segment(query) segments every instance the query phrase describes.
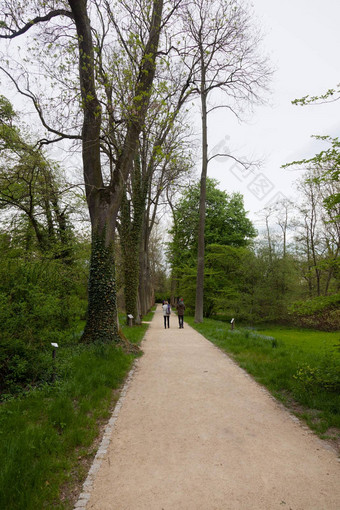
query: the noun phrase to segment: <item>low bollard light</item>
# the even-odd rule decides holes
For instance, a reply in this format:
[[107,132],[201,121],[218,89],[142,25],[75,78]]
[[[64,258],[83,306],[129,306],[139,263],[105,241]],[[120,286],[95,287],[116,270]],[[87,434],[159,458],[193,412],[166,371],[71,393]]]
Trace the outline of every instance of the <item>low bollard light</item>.
[[53,370],[52,373],[52,382],[55,382],[56,374],[55,357],[56,359],[56,349],[59,347],[57,343],[51,343],[52,348],[53,346],[52,355]]

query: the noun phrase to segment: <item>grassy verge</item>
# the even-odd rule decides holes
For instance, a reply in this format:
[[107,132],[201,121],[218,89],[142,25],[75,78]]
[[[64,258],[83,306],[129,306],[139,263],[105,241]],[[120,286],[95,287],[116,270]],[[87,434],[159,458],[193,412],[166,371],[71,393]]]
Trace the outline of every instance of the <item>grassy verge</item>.
[[279,327],[256,331],[247,329],[237,329],[231,332],[230,325],[220,321],[205,319],[202,324],[195,324],[192,317],[186,317],[187,322],[221,349],[230,354],[240,366],[248,372],[260,383],[267,387],[269,391],[291,409],[322,437],[331,438],[338,442],[340,436],[340,365],[339,334]]
[[148,328],[147,322],[150,322],[153,318],[155,306],[147,315],[143,316],[142,324],[138,326],[130,327],[125,324],[125,314],[120,314],[119,319],[121,326],[122,331],[124,335],[128,338],[131,343],[135,344],[139,344],[143,338]]
[[[57,377],[55,383],[30,391],[21,397],[4,402],[0,406],[0,508],[15,510],[38,510],[43,508],[65,510],[73,508],[76,491],[72,490],[81,484],[86,476],[89,464],[95,453],[96,449],[94,442],[99,433],[103,423],[109,418],[113,406],[119,397],[119,389],[132,365],[134,356],[112,345],[97,344],[92,346],[76,345],[65,347],[58,352],[56,362]],[[143,337],[147,328],[147,324],[124,329],[125,336],[134,343],[139,343]]]

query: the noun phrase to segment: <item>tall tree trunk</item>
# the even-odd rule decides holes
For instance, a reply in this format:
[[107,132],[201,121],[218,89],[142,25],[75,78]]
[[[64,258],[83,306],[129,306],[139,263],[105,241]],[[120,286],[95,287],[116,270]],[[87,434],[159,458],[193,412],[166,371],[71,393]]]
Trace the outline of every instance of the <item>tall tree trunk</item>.
[[[126,315],[132,315],[134,318],[136,323],[139,323],[138,298],[139,272],[139,258],[140,236],[140,232],[137,232],[133,227],[131,230],[120,236],[122,251],[124,262],[124,291]],[[127,225],[132,227],[135,225]]]
[[152,277],[152,272],[150,263],[149,250],[150,232],[151,228],[149,224],[149,211],[147,210],[144,215],[143,226],[143,233],[140,246],[139,259],[140,270],[139,287],[139,300],[141,307],[141,314],[144,315],[149,311],[154,303],[154,293]]
[[118,207],[117,194],[104,187],[101,170],[100,151],[101,107],[97,97],[96,91],[94,69],[94,54],[90,21],[88,17],[86,1],[69,0],[77,29],[80,61],[79,72],[84,114],[82,133],[82,154],[86,195],[90,215],[92,231],[92,240],[90,268],[88,290],[88,304],[87,321],[82,339],[84,342],[103,341],[116,341],[118,337],[118,329],[116,307],[116,294],[114,266],[114,237],[116,216]]
[[307,269],[306,280],[307,278],[309,297],[312,298],[313,296],[313,291],[312,270],[312,265],[310,251],[310,235],[309,230],[308,219],[309,218],[305,217],[306,240],[306,251],[307,265]]
[[113,243],[106,244],[105,236],[94,233],[92,237],[90,271],[88,289],[88,304],[87,321],[82,340],[85,342],[102,341],[109,342],[118,340],[118,331],[115,274],[115,264]]
[[198,236],[198,247],[197,268],[196,291],[195,316],[195,322],[200,324],[203,320],[204,292],[204,267],[205,245],[205,240],[204,236],[205,232],[206,196],[206,184],[208,160],[207,126],[207,94],[205,88],[205,73],[204,66],[202,66],[201,89],[202,128],[202,167],[200,187],[199,219]]
[[265,219],[266,223],[267,237],[268,242],[268,246],[269,258],[270,264],[272,264],[272,246],[270,230],[269,225],[269,219],[268,221],[269,216],[267,214]]
[[316,286],[317,296],[321,296],[321,271],[318,267],[317,252],[315,244],[316,240],[316,226],[317,224],[315,198],[312,188],[311,190],[310,196],[311,204],[310,230],[310,245],[313,262],[316,280]]
[[148,176],[143,175],[142,166],[139,157],[136,156],[133,169],[131,173],[131,200],[128,200],[126,193],[123,196],[120,214],[120,223],[119,228],[120,240],[124,262],[124,283],[125,305],[127,315],[133,315],[136,324],[140,324],[140,305],[138,297],[139,279],[140,266],[139,261],[139,256],[141,247],[143,230],[143,223],[148,185]]
[[149,293],[150,277],[149,268],[148,253],[147,248],[148,244],[146,240],[146,228],[144,224],[143,229],[143,236],[139,252],[139,286],[138,291],[141,310],[141,314],[144,315],[148,312],[149,308]]
[[141,248],[139,254],[139,278],[138,295],[138,299],[140,306],[140,312],[143,316],[146,312],[145,313],[146,306],[146,299],[145,295],[146,291],[145,286],[144,265],[144,253],[142,247]]
[[52,200],[52,204],[58,227],[59,238],[61,245],[61,251],[60,256],[64,262],[68,264],[72,263],[73,259],[73,251],[71,242],[72,234],[68,223],[66,211],[61,211],[57,198],[54,194]]

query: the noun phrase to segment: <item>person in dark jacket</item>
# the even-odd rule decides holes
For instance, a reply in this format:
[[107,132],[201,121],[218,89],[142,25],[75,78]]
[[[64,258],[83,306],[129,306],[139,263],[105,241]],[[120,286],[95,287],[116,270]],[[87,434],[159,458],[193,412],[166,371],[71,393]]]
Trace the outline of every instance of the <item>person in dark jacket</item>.
[[180,298],[178,302],[176,307],[178,316],[179,323],[179,327],[180,329],[184,328],[183,321],[185,306],[183,299],[184,298]]

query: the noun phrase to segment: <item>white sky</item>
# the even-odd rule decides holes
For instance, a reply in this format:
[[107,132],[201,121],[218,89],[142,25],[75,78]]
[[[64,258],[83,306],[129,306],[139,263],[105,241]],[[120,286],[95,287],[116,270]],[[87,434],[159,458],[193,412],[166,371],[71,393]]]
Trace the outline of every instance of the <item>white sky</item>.
[[240,166],[229,160],[219,158],[211,162],[208,171],[209,176],[220,180],[220,187],[228,192],[239,191],[244,195],[245,205],[251,219],[257,219],[256,213],[276,198],[283,195],[290,199],[296,192],[296,181],[302,172],[298,170],[280,168],[282,164],[307,157],[311,157],[322,148],[321,143],[311,139],[311,134],[338,136],[340,129],[340,101],[331,104],[316,106],[293,106],[290,101],[308,94],[312,96],[321,94],[340,83],[340,32],[339,28],[340,16],[340,0],[253,0],[254,10],[266,35],[264,39],[265,49],[276,69],[271,86],[272,93],[269,97],[270,106],[257,107],[253,115],[241,124],[230,114],[222,110],[209,119],[209,150],[214,153],[214,149],[228,147],[238,155],[263,160],[263,166],[250,173],[243,173]]

